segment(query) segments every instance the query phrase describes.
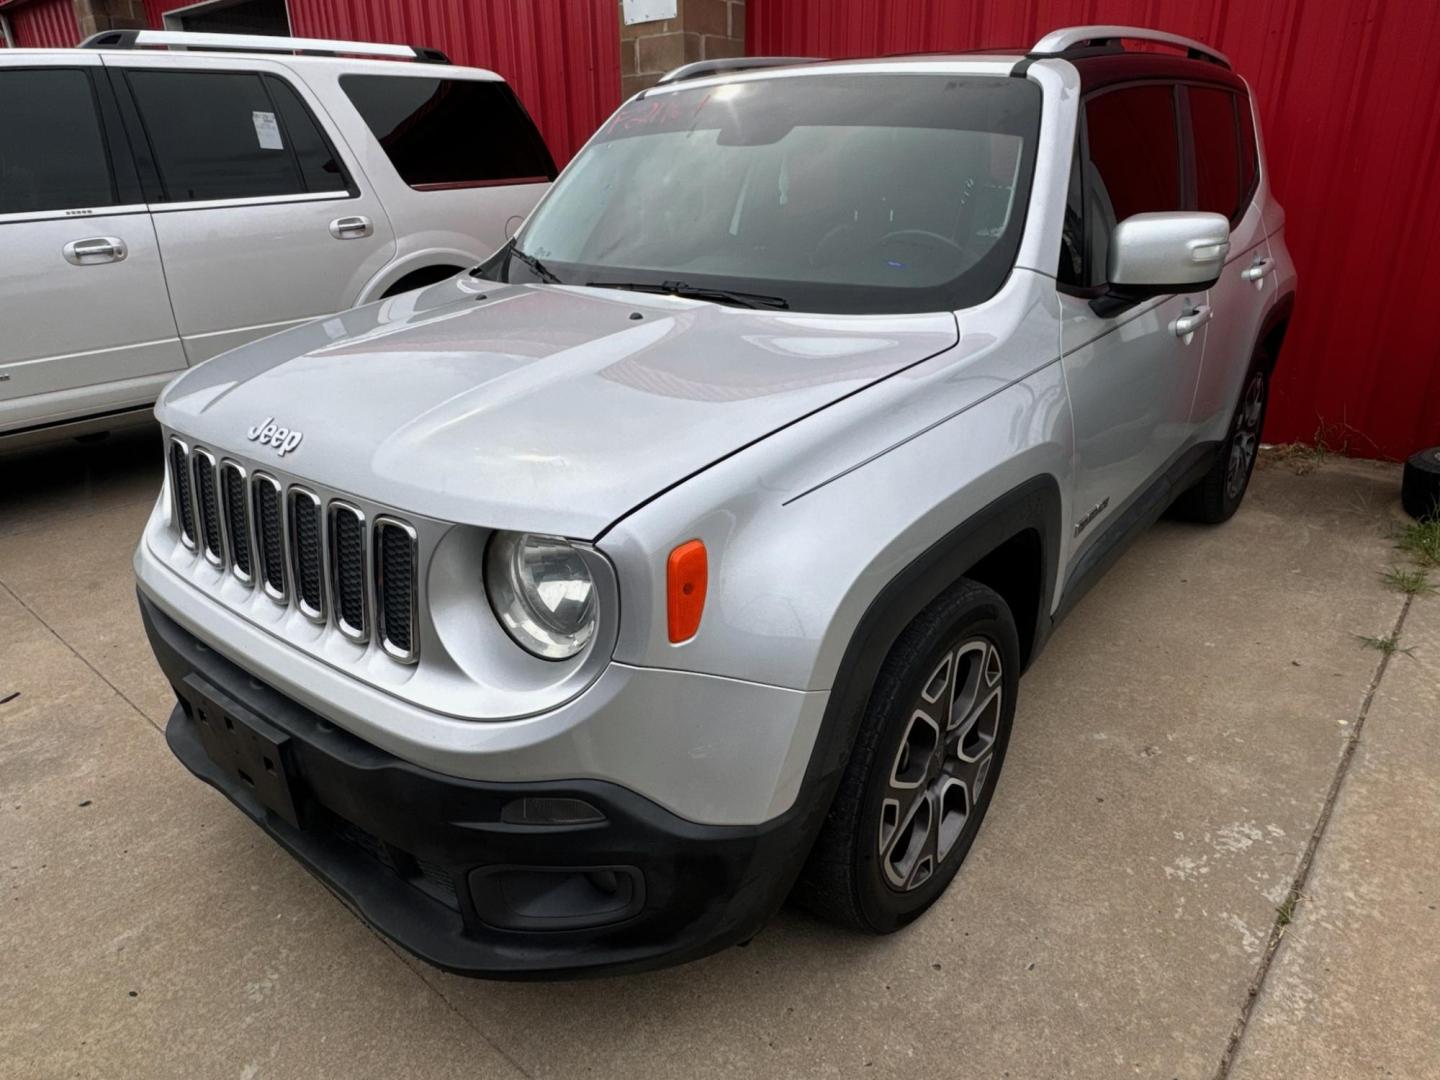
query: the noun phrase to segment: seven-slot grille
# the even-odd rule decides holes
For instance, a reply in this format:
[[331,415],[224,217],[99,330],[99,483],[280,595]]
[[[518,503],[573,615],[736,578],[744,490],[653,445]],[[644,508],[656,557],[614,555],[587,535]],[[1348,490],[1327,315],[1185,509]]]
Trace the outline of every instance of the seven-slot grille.
[[279,604],[293,603],[308,618],[318,623],[332,622],[350,641],[367,642],[373,633],[385,652],[399,662],[412,663],[418,658],[418,540],[415,528],[399,518],[381,514],[370,523],[361,509],[339,498],[327,502],[304,485],[287,486],[266,472],[250,472],[232,460],[217,461],[211,452],[171,439],[169,461],[174,517],[185,545],[202,551],[210,562],[227,568],[246,586],[259,582],[268,596]]

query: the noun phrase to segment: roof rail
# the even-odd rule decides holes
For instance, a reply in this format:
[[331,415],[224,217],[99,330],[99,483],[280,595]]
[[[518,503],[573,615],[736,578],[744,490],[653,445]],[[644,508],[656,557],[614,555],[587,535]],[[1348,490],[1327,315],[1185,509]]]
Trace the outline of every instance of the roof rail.
[[92,49],[131,49],[152,47],[251,52],[281,52],[308,55],[336,55],[367,56],[445,64],[451,61],[439,49],[417,46],[249,34],[199,33],[149,30],[111,30],[93,34],[82,41],[78,47]]
[[715,75],[768,68],[808,64],[818,62],[818,58],[772,56],[768,57],[745,57],[723,58],[693,62],[673,69],[660,78],[657,85],[665,85]]
[[1118,46],[1122,39],[1146,41],[1169,45],[1186,50],[1188,58],[1215,63],[1228,69],[1232,66],[1224,54],[1196,40],[1162,31],[1139,27],[1116,25],[1092,25],[1062,28],[1048,33],[1032,46],[1029,56],[1034,57],[1060,56],[1074,49],[1097,46]]

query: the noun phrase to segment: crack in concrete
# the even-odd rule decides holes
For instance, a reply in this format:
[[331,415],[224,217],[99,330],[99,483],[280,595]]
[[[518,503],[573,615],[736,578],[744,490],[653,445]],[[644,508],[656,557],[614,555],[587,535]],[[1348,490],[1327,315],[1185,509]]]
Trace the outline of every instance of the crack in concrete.
[[[1249,986],[1244,1004],[1214,1074],[1214,1080],[1228,1080],[1236,1057],[1248,1030],[1249,1023],[1285,934],[1285,927],[1295,918],[1282,915],[1282,911],[1293,912],[1302,897],[1316,853],[1326,831],[1342,787],[1350,768],[1367,718],[1379,686],[1395,653],[1386,651],[1380,658],[1363,698],[1352,729],[1345,743],[1318,818],[1284,900],[1278,905],[1267,944],[1255,976]],[[1413,595],[1407,595],[1392,627],[1390,639],[1397,642],[1413,600]]]
[[80,661],[105,685],[136,712],[147,724],[163,734],[164,728],[152,718],[60,634],[6,582],[0,579],[0,588],[28,613],[65,648]]

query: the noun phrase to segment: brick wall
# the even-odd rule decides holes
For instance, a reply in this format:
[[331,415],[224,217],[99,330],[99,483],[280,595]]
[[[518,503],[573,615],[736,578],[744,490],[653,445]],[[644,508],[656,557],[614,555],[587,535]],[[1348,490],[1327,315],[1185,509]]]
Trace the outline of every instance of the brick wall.
[[627,26],[621,21],[620,33],[622,98],[626,98],[656,83],[663,74],[679,65],[701,60],[745,55],[745,0],[677,0],[677,14],[675,18]]
[[126,29],[145,28],[149,26],[143,0],[74,0],[75,16],[82,39],[97,32],[114,29]]

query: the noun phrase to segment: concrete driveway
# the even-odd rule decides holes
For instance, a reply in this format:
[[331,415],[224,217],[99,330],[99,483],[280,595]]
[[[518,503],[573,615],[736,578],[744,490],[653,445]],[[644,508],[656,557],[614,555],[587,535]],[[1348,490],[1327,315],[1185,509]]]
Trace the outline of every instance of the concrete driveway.
[[[1304,476],[1284,463],[1267,463],[1237,519],[1222,528],[1159,524],[1080,605],[1024,682],[1009,763],[972,858],[934,912],[890,939],[861,939],[786,910],[750,946],[660,974],[555,985],[468,982],[430,969],[380,940],[231,806],[174,762],[161,737],[172,698],[142,639],[129,556],[159,485],[158,440],[151,432],[0,462],[0,1074],[17,1077],[772,1077],[1336,1077],[1440,1075],[1440,858],[1440,598],[1394,593],[1378,577],[1392,562],[1399,473],[1390,467],[1330,460]],[[1412,653],[1385,654],[1358,641],[1397,633]]]

